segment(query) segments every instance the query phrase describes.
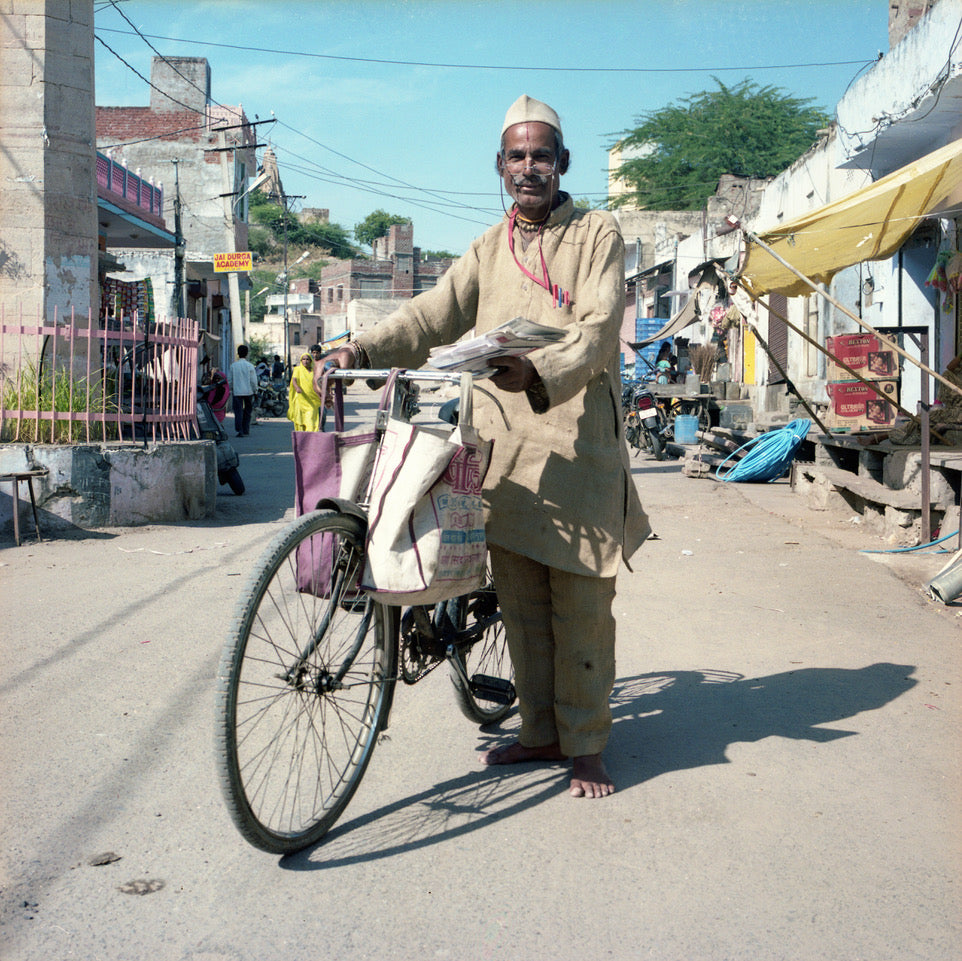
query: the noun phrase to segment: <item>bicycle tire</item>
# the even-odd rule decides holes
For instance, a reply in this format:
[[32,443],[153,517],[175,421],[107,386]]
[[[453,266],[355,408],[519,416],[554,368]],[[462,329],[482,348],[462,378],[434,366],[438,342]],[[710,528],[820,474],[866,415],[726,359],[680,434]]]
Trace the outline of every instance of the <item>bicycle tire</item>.
[[[485,585],[479,590],[445,603],[444,612],[459,633],[475,626],[479,634],[478,641],[469,645],[455,645],[455,650],[448,656],[453,663],[448,668],[459,708],[466,718],[480,725],[495,723],[508,714],[516,697],[513,688],[514,673],[507,647],[505,633],[495,592],[489,575]],[[484,688],[494,686],[487,678],[510,686],[509,703],[492,701]]]
[[[396,672],[398,612],[353,592],[363,560],[364,521],[332,511],[317,511],[301,517],[275,538],[250,578],[239,604],[219,669],[216,750],[221,785],[229,813],[243,837],[258,849],[285,855],[316,843],[334,824],[357,789],[389,711]],[[313,561],[324,550],[330,551],[332,572],[318,576]],[[328,585],[326,598],[316,585],[320,580]],[[298,588],[298,548],[302,562]]]

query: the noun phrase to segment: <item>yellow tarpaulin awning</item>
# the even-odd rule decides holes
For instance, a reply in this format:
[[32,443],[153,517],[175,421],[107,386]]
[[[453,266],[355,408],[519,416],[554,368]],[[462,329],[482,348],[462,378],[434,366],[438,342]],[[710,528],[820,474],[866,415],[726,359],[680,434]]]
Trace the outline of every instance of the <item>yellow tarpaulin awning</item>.
[[[775,229],[758,233],[758,237],[799,271],[816,283],[828,284],[837,272],[862,261],[881,260],[893,255],[916,228],[920,218],[948,204],[962,203],[962,139],[950,144],[837,201],[817,209]],[[811,293],[811,288],[761,247],[749,242],[747,258],[739,275],[755,296],[773,293],[795,296]]]

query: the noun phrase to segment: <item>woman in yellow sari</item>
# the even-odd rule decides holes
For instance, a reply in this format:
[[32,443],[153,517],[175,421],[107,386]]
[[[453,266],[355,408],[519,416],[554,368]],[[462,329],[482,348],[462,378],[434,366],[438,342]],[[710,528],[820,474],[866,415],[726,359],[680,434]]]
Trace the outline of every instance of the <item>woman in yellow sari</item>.
[[317,431],[319,426],[319,416],[320,400],[313,386],[312,361],[310,354],[304,353],[301,357],[298,365],[294,368],[289,388],[288,418],[293,422],[295,431]]

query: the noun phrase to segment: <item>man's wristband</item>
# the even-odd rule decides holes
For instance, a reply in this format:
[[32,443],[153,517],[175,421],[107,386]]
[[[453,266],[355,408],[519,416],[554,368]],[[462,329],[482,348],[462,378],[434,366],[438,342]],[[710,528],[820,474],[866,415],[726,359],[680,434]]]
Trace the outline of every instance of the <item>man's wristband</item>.
[[538,377],[533,385],[527,389],[526,393],[533,411],[536,413],[544,413],[549,409],[550,401],[546,387],[543,381]]

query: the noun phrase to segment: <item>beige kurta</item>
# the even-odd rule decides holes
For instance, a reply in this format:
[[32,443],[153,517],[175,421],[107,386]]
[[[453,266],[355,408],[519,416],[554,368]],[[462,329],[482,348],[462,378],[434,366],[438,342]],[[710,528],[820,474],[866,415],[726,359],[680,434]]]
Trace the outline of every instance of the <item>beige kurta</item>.
[[[494,440],[492,459],[484,490],[488,541],[552,567],[574,573],[610,577],[616,573],[621,557],[628,559],[651,531],[630,475],[620,407],[619,335],[624,309],[624,244],[614,219],[606,212],[577,210],[568,197],[552,214],[542,233],[542,249],[552,283],[570,292],[570,304],[559,308],[546,290],[521,272],[509,248],[507,218],[481,235],[431,290],[415,297],[372,331],[357,338],[375,367],[420,367],[431,347],[452,343],[474,327],[479,335],[517,316],[568,331],[562,341],[528,355],[546,387],[550,407],[536,414],[527,395],[506,393],[486,383],[504,410],[476,392],[475,422],[483,436]],[[543,277],[538,241],[532,241],[524,252],[519,241],[514,253],[532,275]]]

